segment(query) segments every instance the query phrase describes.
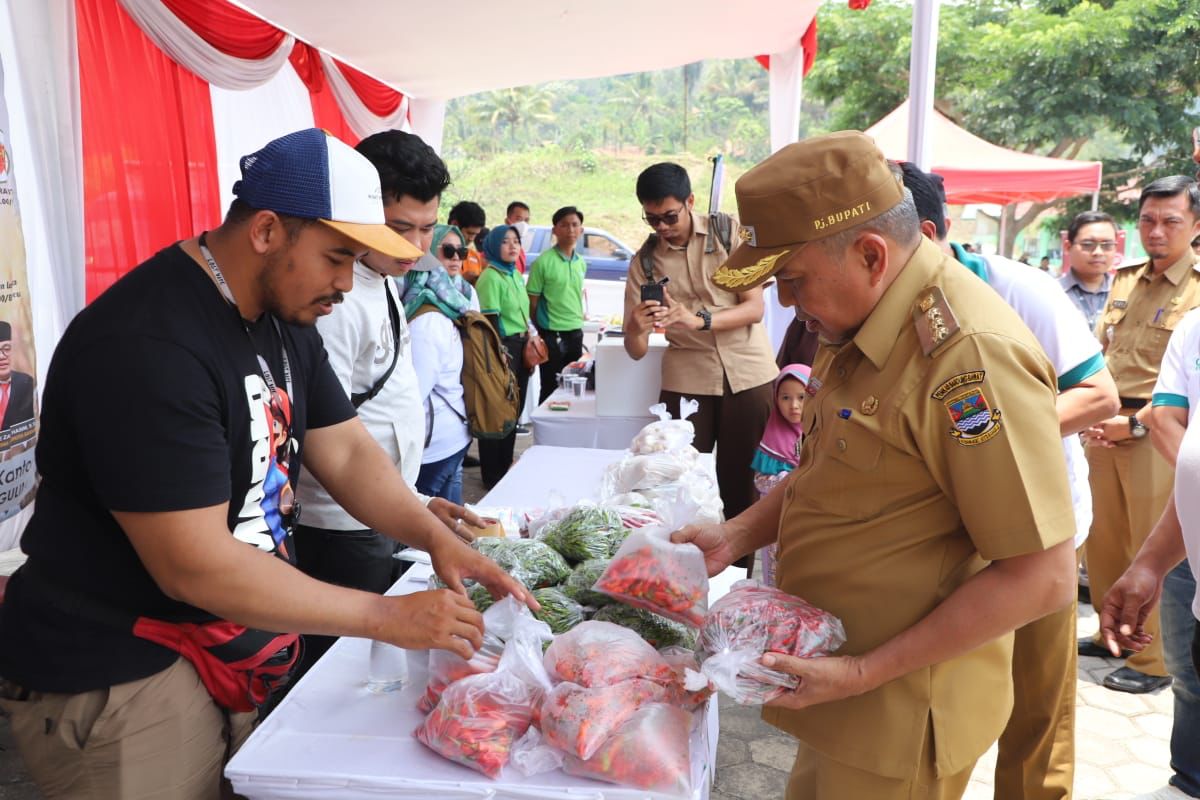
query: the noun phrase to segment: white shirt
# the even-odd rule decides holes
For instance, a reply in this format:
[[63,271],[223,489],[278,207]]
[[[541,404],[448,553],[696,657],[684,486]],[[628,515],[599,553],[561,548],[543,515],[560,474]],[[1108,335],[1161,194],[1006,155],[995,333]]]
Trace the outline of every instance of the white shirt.
[[[1200,308],[1187,313],[1177,326],[1169,340],[1152,397],[1153,406],[1172,406],[1186,409],[1188,422],[1178,453],[1175,474],[1175,500],[1189,562],[1193,574],[1200,582],[1200,494],[1195,490],[1200,477],[1200,425],[1191,424],[1195,411],[1200,405]],[[1200,592],[1192,602],[1193,615],[1200,620]]]
[[[411,337],[400,299],[391,280],[357,262],[354,267],[354,287],[332,313],[318,319],[317,327],[323,339],[331,367],[348,395],[369,391],[390,366],[396,346],[385,292],[391,293],[400,317],[399,353],[394,370],[380,392],[358,408],[358,415],[369,433],[397,466],[410,487],[414,487],[419,472],[424,438],[424,418],[416,373],[412,363]],[[354,530],[368,527],[343,510],[308,471],[302,471],[296,493],[301,506],[300,525],[333,530]]]
[[[1040,270],[1000,256],[988,255],[983,257],[988,267],[988,283],[1022,319],[1042,346],[1055,370],[1060,392],[1073,387],[1105,366],[1101,344],[1088,328],[1086,321],[1055,279]],[[1075,548],[1081,546],[1087,538],[1092,519],[1092,506],[1087,463],[1078,434],[1063,438],[1076,525]]]
[[431,463],[443,460],[465,449],[472,441],[465,422],[466,412],[461,374],[463,365],[463,351],[459,330],[450,319],[439,311],[420,314],[411,322],[412,342],[412,360],[418,382],[420,398],[424,409],[432,408],[433,414],[432,434],[425,448],[422,463]]
[[1199,309],[1194,309],[1186,314],[1176,327],[1170,338],[1160,366],[1158,378],[1152,394],[1152,405],[1157,406],[1171,406],[1185,408],[1189,425],[1200,402],[1200,318]]

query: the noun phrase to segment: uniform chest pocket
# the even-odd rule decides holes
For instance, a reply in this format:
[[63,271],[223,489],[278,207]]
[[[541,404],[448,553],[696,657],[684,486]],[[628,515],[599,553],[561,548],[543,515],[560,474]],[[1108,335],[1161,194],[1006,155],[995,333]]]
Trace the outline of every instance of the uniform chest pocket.
[[886,491],[880,491],[879,481],[884,444],[875,434],[856,425],[835,420],[833,425],[828,424],[818,448],[812,466],[797,483],[795,489],[797,493],[803,493],[803,501],[840,517],[859,519],[873,518],[890,501]]
[[1128,308],[1123,303],[1119,308],[1111,301],[1105,310],[1102,317],[1102,324],[1106,330],[1110,326],[1115,326],[1121,323],[1125,316]]

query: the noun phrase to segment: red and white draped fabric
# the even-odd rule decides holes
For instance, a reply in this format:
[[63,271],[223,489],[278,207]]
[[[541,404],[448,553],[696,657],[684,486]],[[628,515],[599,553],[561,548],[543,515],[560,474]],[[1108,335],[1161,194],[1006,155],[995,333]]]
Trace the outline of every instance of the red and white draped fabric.
[[89,302],[120,276],[165,245],[217,224],[232,198],[231,187],[239,176],[238,158],[284,133],[316,124],[352,145],[368,134],[392,128],[408,128],[408,99],[399,92],[224,0],[75,0],[83,135],[86,298]]

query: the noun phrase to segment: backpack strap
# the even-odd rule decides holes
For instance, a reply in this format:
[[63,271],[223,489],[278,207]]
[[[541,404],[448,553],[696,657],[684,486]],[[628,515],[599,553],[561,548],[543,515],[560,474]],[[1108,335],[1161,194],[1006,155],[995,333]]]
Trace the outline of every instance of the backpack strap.
[[356,409],[379,394],[392,374],[397,364],[400,346],[400,318],[398,306],[389,287],[385,284],[385,294],[387,298],[389,315],[393,334],[393,356],[392,361],[387,370],[374,384],[368,391],[351,395],[352,406]]
[[715,253],[716,240],[720,242],[726,254],[731,254],[732,219],[729,214],[722,212],[710,212],[709,217],[709,232],[716,235],[706,237],[705,254]]
[[654,251],[657,246],[659,238],[657,234],[651,232],[639,250],[638,257],[644,273],[645,283],[650,284],[655,282],[653,273],[654,267]]

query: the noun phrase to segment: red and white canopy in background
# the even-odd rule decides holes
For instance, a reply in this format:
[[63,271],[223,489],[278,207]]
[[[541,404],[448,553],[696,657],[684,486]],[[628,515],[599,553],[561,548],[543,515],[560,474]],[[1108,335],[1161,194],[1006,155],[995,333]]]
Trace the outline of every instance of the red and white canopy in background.
[[239,5],[305,41],[341,57],[362,70],[413,97],[447,99],[487,90],[558,80],[587,78],[661,69],[707,59],[737,58],[788,51],[800,40],[814,18],[820,0],[691,0],[685,4],[623,0],[580,2],[533,0],[507,6],[488,0],[464,0],[418,13],[411,2],[381,2],[377,0],[339,0],[335,3],[288,0],[234,0]]
[[120,275],[164,245],[217,224],[238,176],[237,159],[280,134],[316,124],[350,142],[387,127],[411,129],[437,145],[448,98],[490,88],[671,67],[702,59],[771,55],[772,140],[796,136],[805,41],[811,61],[817,0],[693,0],[686,10],[630,0],[565,5],[555,0],[529,0],[518,9],[500,10],[486,0],[462,0],[444,13],[414,12],[413,4],[361,0],[107,0],[0,0],[0,53],[5,60],[8,105],[16,122],[12,134],[32,272],[42,269],[55,305],[37,342],[48,349],[73,314]]
[[[1100,187],[1102,162],[1049,158],[1010,150],[990,143],[966,131],[935,110],[931,116],[932,134],[930,144],[931,170],[943,176],[948,202],[952,204],[1042,202],[1096,192]],[[909,104],[907,100],[896,109],[867,130],[887,157],[894,160],[907,160],[909,123],[908,118]]]

